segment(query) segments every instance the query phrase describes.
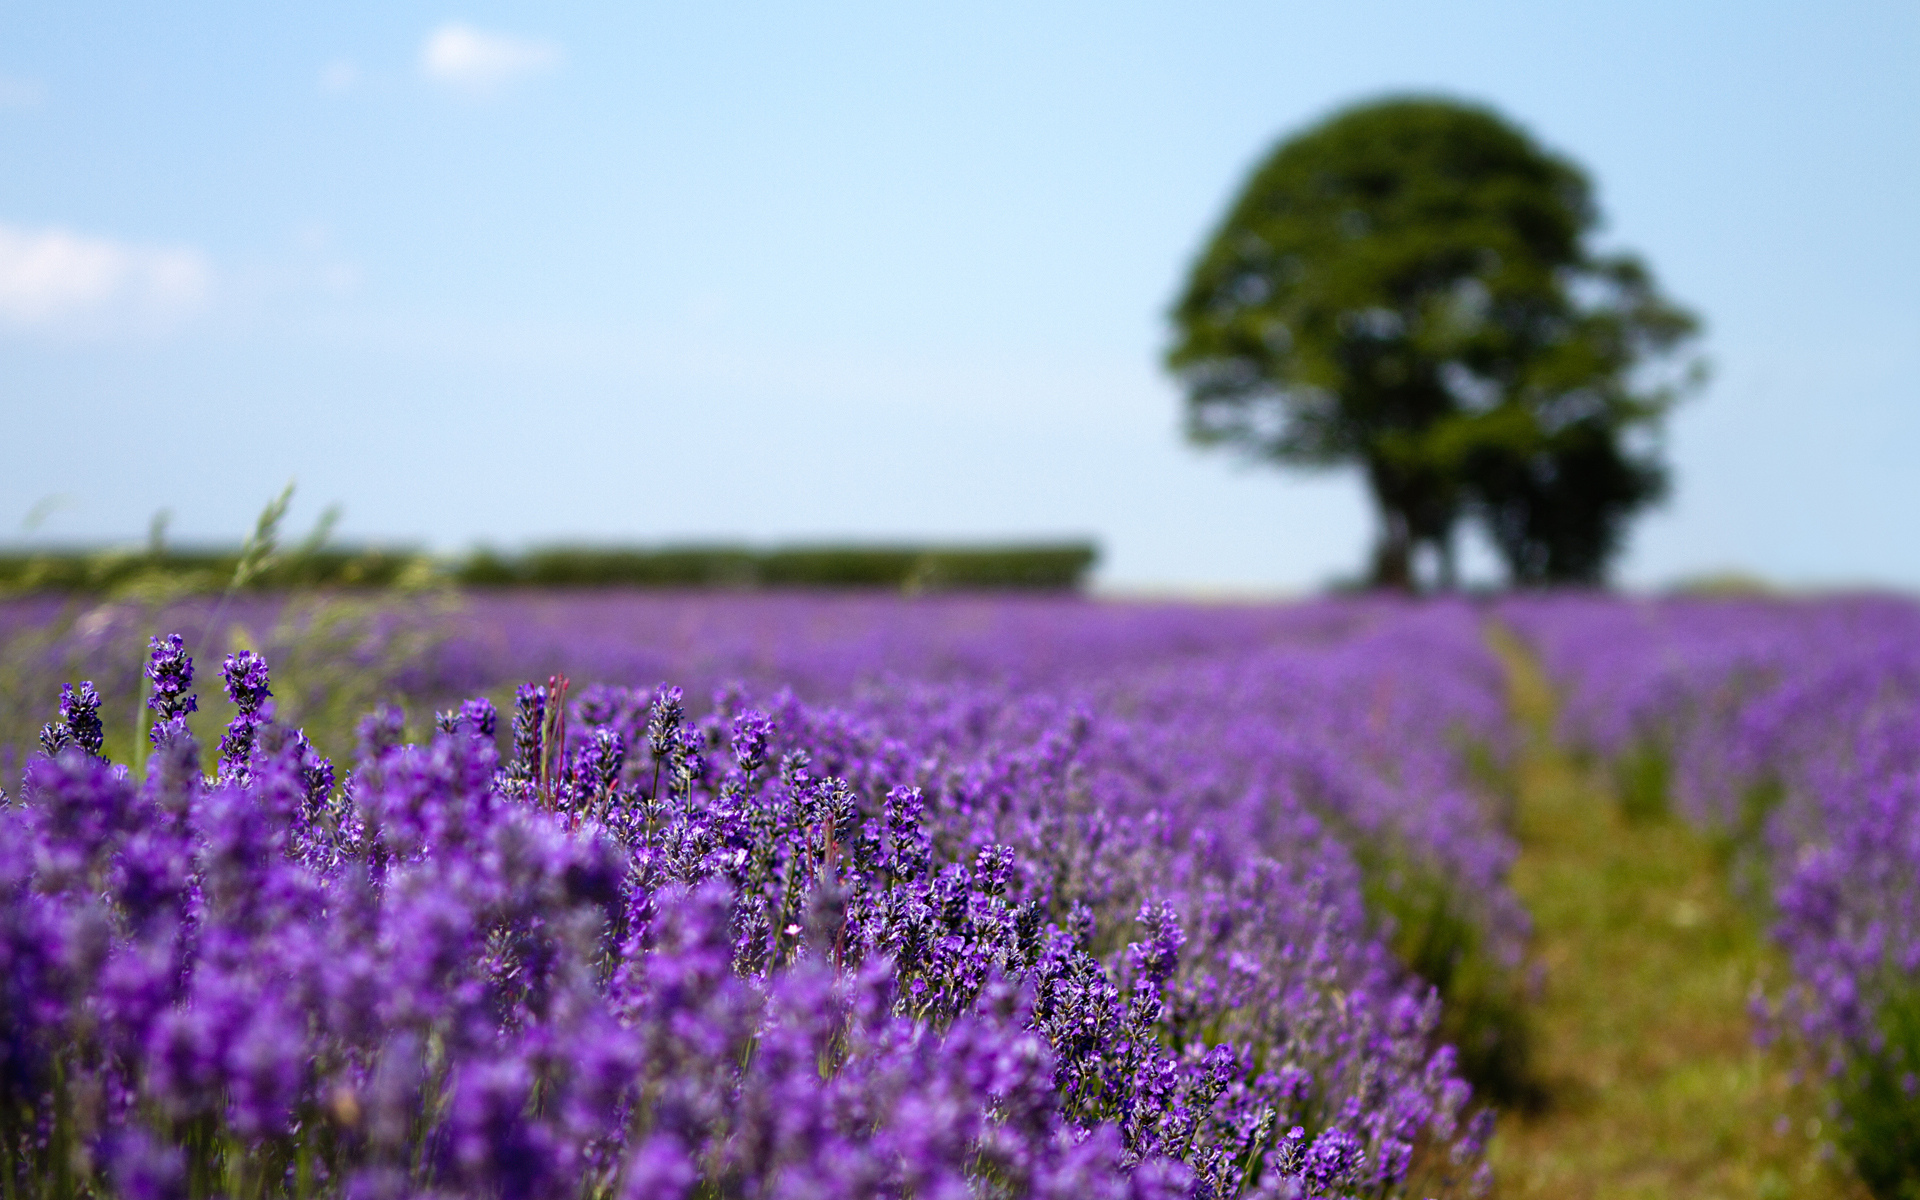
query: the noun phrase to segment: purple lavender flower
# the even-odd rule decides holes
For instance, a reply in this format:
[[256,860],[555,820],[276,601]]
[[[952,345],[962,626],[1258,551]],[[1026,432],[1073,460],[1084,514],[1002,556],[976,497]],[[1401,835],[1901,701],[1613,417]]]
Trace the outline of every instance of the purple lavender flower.
[[186,731],[185,716],[197,710],[197,697],[189,691],[193,677],[193,660],[184,650],[182,637],[177,633],[150,639],[151,651],[145,674],[152,690],[146,706],[155,713],[155,720],[148,737],[156,748],[175,739]]
[[626,748],[624,738],[617,730],[601,727],[593,730],[592,739],[582,752],[583,766],[594,787],[603,793],[610,792],[618,784],[625,760]]
[[649,709],[647,727],[650,751],[656,760],[664,761],[675,750],[679,730],[684,718],[683,689],[662,684],[657,688]]
[[888,869],[897,877],[916,878],[926,870],[931,848],[931,839],[920,823],[925,801],[920,789],[912,787],[896,787],[887,794],[884,812],[887,825],[889,858]]
[[623,1174],[621,1200],[687,1200],[699,1179],[698,1171],[680,1140],[670,1134],[654,1134],[635,1150],[626,1164]]
[[740,771],[751,778],[766,764],[768,744],[773,732],[772,720],[764,713],[757,710],[747,710],[733,718],[731,733],[731,748]]
[[81,682],[78,692],[69,684],[63,684],[59,708],[61,719],[57,724],[51,723],[43,727],[41,734],[42,747],[51,757],[67,746],[76,746],[90,755],[99,756],[103,745],[103,730],[99,714],[100,698],[91,681]]
[[335,784],[335,771],[331,760],[319,752],[306,737],[303,732],[295,731],[293,742],[309,814],[316,814],[325,807]]
[[49,757],[56,757],[65,749],[75,744],[71,732],[65,723],[47,723],[42,726],[39,736],[39,741],[43,752]]
[[179,1147],[161,1143],[143,1129],[132,1127],[124,1130],[112,1139],[108,1157],[115,1194],[128,1200],[187,1200],[186,1156]]
[[239,710],[219,743],[220,770],[223,777],[233,777],[247,770],[259,728],[271,719],[269,674],[266,662],[251,650],[227,655],[223,664],[222,673],[228,698]]
[[465,700],[459,708],[459,717],[476,736],[492,741],[496,737],[497,715],[493,702],[483,697]]
[[229,699],[244,715],[256,715],[264,701],[270,696],[268,667],[264,659],[252,651],[245,650],[226,656],[222,668],[225,690]]
[[1149,942],[1129,947],[1132,964],[1144,986],[1158,991],[1173,974],[1178,964],[1179,954],[1186,941],[1177,914],[1172,906],[1163,902],[1143,904],[1137,919],[1152,935]]
[[435,712],[435,726],[439,731],[450,735],[465,729],[473,736],[492,740],[495,735],[498,714],[490,700],[483,697],[464,701],[458,708]]
[[396,706],[382,703],[362,718],[356,728],[360,756],[363,761],[372,761],[399,747],[404,736],[405,713]]
[[548,690],[543,686],[527,682],[516,689],[515,715],[513,719],[514,755],[509,769],[514,778],[524,781],[538,779],[544,757],[544,740],[547,717]]
[[1307,1168],[1308,1141],[1305,1128],[1297,1125],[1291,1128],[1275,1147],[1273,1165],[1280,1175],[1287,1177],[1298,1177],[1303,1175]]
[[1920,1114],[1901,1084],[1911,1062],[1920,1061],[1920,1006],[1912,981],[1920,965],[1920,692],[1920,606],[1886,597],[1835,597],[1818,601],[1689,598],[1633,605],[1561,598],[1508,604],[1507,618],[1533,643],[1566,695],[1563,735],[1613,761],[1626,783],[1651,776],[1659,800],[1733,846],[1732,881],[1744,891],[1770,887],[1780,919],[1775,930],[1793,965],[1795,982],[1771,1001],[1759,996],[1757,1034],[1783,1036],[1832,1087],[1838,1144],[1873,1191],[1891,1196],[1920,1178],[1920,1161],[1896,1147],[1920,1145]]
[[243,1138],[254,1139],[284,1136],[291,1131],[296,1105],[305,1093],[312,1055],[303,1022],[288,1012],[273,998],[263,996],[246,1018],[245,1025],[227,1051],[226,1073],[229,1081],[229,1123]]
[[527,1200],[562,1195],[564,1156],[544,1123],[528,1115],[535,1079],[525,1064],[510,1057],[499,1061],[474,1063],[465,1067],[454,1085],[447,1121],[448,1172],[475,1193],[490,1193]]
[[[1365,618],[1424,641],[1425,655],[1377,641],[1252,663],[1237,641],[1173,670],[1094,646],[1076,682],[971,677],[893,682],[819,703],[734,690],[712,713],[690,721],[678,690],[587,689],[580,734],[567,739],[549,692],[516,758],[526,774],[564,765],[539,796],[502,771],[491,738],[444,736],[407,746],[397,710],[369,720],[357,769],[340,789],[304,734],[261,723],[241,772],[211,782],[164,765],[141,788],[75,754],[35,763],[23,805],[0,816],[0,1083],[8,1099],[42,1095],[52,1078],[44,1048],[72,1035],[88,1086],[152,1127],[194,1181],[306,1159],[320,1188],[355,1197],[744,1194],[1227,1196],[1314,1186],[1393,1193],[1416,1168],[1471,1174],[1479,1153],[1453,1057],[1434,1047],[1435,1004],[1371,938],[1354,860],[1300,797],[1428,846],[1463,879],[1498,880],[1502,844],[1459,792],[1449,743],[1426,752],[1412,734],[1499,711],[1497,674],[1458,692],[1381,672],[1452,646],[1477,671],[1478,625],[1467,610],[1437,621],[1390,612]],[[629,794],[618,782],[644,729],[657,783]],[[1210,624],[1154,636],[1205,647]],[[1482,915],[1500,929],[1497,886]]]
[[1359,1139],[1347,1131],[1335,1128],[1323,1132],[1305,1152],[1302,1174],[1315,1191],[1328,1192],[1345,1189],[1359,1182],[1365,1159],[1365,1151]]

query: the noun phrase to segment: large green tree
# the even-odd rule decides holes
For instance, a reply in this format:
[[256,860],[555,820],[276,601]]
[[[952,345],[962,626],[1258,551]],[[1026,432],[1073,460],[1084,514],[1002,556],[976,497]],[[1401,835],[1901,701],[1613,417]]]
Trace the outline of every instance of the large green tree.
[[1661,497],[1667,480],[1654,437],[1662,416],[1699,369],[1676,354],[1695,330],[1694,318],[1660,295],[1647,269],[1631,255],[1598,253],[1590,243],[1599,218],[1585,174],[1488,109],[1441,99],[1410,98],[1358,105],[1280,144],[1252,176],[1197,260],[1173,313],[1177,336],[1167,360],[1185,386],[1187,434],[1199,443],[1228,445],[1261,460],[1317,466],[1356,464],[1363,469],[1381,520],[1371,577],[1376,585],[1411,586],[1416,548],[1434,548],[1443,582],[1452,583],[1456,527],[1466,516],[1482,520],[1516,582],[1599,581],[1632,513]]

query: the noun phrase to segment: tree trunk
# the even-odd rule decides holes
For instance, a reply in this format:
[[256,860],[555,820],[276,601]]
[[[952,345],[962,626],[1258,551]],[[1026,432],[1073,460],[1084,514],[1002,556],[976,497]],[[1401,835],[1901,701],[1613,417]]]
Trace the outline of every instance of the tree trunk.
[[1377,589],[1389,589],[1409,592],[1413,591],[1412,564],[1412,541],[1408,522],[1404,514],[1394,511],[1383,511],[1382,516],[1382,529],[1375,551],[1370,586]]

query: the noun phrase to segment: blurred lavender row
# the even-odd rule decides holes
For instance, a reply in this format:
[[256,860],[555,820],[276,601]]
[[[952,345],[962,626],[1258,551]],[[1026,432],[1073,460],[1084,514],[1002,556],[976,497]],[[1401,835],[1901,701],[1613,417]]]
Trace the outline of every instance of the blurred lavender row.
[[[1527,927],[1503,880],[1513,849],[1475,790],[1470,763],[1504,747],[1500,676],[1471,607],[1366,601],[1260,608],[1103,605],[1071,600],[597,596],[497,598],[446,608],[361,613],[331,626],[350,663],[414,697],[567,670],[512,694],[448,704],[431,727],[384,706],[360,722],[351,771],[286,722],[265,675],[275,637],[298,657],[302,615],[264,607],[204,615],[203,629],[274,629],[267,658],[236,651],[223,671],[233,708],[209,774],[197,758],[222,714],[187,704],[188,642],[156,641],[146,665],[145,771],[107,764],[84,687],[53,712],[0,834],[7,1158],[27,1194],[659,1196],[714,1195],[1444,1195],[1483,1189],[1486,1130],[1415,945],[1512,964]],[[114,644],[125,612],[92,609],[35,646],[45,662],[71,665]],[[419,635],[419,654],[391,656],[392,639]]]
[[1876,1195],[1908,1195],[1920,1182],[1920,604],[1866,595],[1817,600],[1677,599],[1643,603],[1568,597],[1506,601],[1500,615],[1531,643],[1565,691],[1563,736],[1616,764],[1628,802],[1653,811],[1669,798],[1688,819],[1719,836],[1752,899],[1770,908],[1797,982],[1774,1006],[1758,1001],[1769,1027],[1792,1032],[1816,1054],[1835,1085],[1843,1145]]

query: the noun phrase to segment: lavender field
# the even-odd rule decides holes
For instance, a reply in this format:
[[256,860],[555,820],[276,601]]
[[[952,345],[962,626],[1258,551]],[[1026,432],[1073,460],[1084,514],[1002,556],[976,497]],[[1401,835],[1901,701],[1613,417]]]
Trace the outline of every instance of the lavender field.
[[1767,928],[1792,974],[1756,991],[1741,1030],[1819,1095],[1826,1174],[1795,1187],[1906,1197],[1920,1181],[1920,607],[1897,600],[1344,599],[1256,606],[1103,603],[1068,597],[600,593],[116,602],[16,599],[1,606],[0,1127],[7,1197],[1430,1196],[1512,1192],[1492,1143],[1558,1101],[1538,1062],[1541,931],[1513,883],[1527,859],[1524,768],[1539,751],[1512,715],[1515,653],[1545,674],[1558,698],[1553,738],[1632,820],[1690,829],[1720,848],[1712,881]]

